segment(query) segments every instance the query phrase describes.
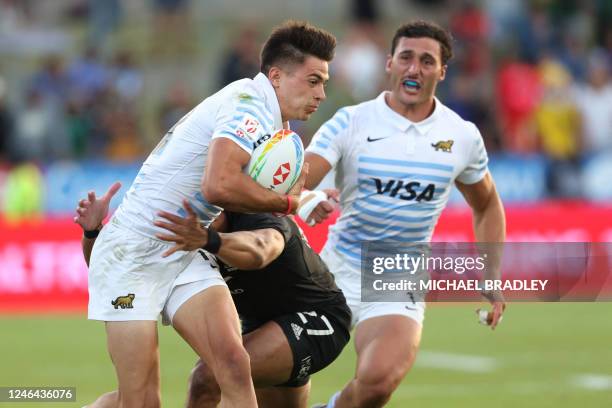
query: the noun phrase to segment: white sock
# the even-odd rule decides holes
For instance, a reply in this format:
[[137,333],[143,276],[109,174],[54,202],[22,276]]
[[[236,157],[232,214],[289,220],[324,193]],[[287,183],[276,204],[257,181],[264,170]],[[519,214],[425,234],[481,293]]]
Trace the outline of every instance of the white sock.
[[332,396],[327,404],[327,408],[334,408],[335,406],[335,404],[338,398],[340,397],[341,391],[339,391],[332,395]]

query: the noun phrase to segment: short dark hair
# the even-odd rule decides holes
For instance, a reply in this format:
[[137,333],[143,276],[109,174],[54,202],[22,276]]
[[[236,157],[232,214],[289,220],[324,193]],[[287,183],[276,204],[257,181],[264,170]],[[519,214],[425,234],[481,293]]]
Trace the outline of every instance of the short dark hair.
[[281,64],[294,63],[300,64],[304,62],[307,56],[313,56],[328,62],[333,59],[336,45],[336,39],[331,33],[307,23],[309,22],[289,20],[274,29],[264,45],[261,54],[261,71],[266,75],[272,66]]
[[401,37],[414,38],[431,38],[437,41],[440,45],[442,65],[446,65],[453,55],[452,46],[453,39],[450,33],[435,23],[427,21],[419,20],[402,25],[398,28],[393,38],[391,46],[391,55],[393,55]]

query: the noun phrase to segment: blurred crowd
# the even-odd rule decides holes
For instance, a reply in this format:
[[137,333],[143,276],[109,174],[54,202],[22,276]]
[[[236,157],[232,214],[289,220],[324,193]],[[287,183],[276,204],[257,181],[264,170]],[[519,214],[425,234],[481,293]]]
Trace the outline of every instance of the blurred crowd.
[[[491,154],[539,155],[546,159],[551,169],[548,188],[552,196],[574,196],[573,178],[585,160],[595,154],[612,150],[612,1],[606,0],[459,0],[403,0],[407,9],[417,11],[449,28],[454,37],[455,55],[437,94],[441,101],[478,126]],[[142,53],[108,40],[125,24],[122,17],[125,4],[117,0],[74,0],[66,11],[67,18],[82,22],[87,34],[71,54],[53,52],[41,58],[12,94],[7,91],[10,79],[3,75],[0,62],[0,167],[22,163],[47,163],[61,159],[78,160],[103,157],[111,160],[138,161],[151,149],[151,137],[144,137],[147,131],[156,133],[155,141],[176,121],[207,94],[197,94],[187,81],[171,81],[158,100],[146,102],[154,106],[152,115],[143,115],[143,102],[147,97],[147,72],[155,77],[156,64],[169,52],[181,55],[198,51],[182,40],[200,31],[199,38],[207,39],[206,27],[195,27],[190,0],[147,0],[154,17],[152,58],[143,63]],[[396,20],[384,15],[381,0],[347,0],[346,19],[338,22],[337,32],[339,44],[328,91],[329,97],[319,117],[308,124],[295,123],[299,133],[308,138],[337,107],[375,97],[385,86],[384,64]],[[211,92],[236,79],[255,75],[258,71],[258,53],[261,42],[270,29],[266,26],[244,22],[235,24],[225,48],[217,57],[217,69],[203,69],[205,75],[213,76]],[[0,37],[32,22],[28,20],[34,6],[31,0],[0,0]],[[402,19],[407,20],[420,16],[407,13]]]

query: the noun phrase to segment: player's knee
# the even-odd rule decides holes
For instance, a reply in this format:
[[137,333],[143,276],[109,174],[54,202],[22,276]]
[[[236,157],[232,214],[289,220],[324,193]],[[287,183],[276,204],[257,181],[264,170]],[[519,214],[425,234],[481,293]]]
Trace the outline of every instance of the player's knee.
[[250,381],[250,359],[248,354],[241,343],[236,342],[235,344],[227,344],[222,348],[221,353],[215,356],[216,362],[215,372],[218,383],[228,380],[232,382],[241,381],[239,382]]
[[388,402],[392,394],[396,389],[408,371],[411,365],[407,361],[403,364],[394,364],[393,367],[374,366],[374,367],[365,365],[361,367],[357,374],[357,407],[377,407],[382,406]]
[[357,388],[357,393],[356,397],[357,406],[361,408],[370,407],[382,407],[389,401],[399,382],[390,376],[379,379],[377,382],[367,383],[359,382]]
[[187,408],[194,408],[208,406],[215,406],[220,402],[221,396],[221,392],[214,375],[211,369],[203,362],[200,359],[192,371],[189,383],[189,394]]
[[156,385],[151,385],[147,387],[145,402],[146,401],[145,408],[161,408],[161,393],[159,387]]

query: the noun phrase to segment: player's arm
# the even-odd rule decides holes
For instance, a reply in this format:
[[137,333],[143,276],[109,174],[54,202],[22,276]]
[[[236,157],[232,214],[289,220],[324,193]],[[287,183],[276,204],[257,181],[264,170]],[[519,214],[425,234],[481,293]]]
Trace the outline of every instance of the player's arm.
[[500,243],[505,241],[506,233],[506,223],[504,209],[500,198],[491,175],[488,171],[482,180],[473,184],[466,184],[456,181],[457,187],[462,194],[472,210],[473,218],[473,226],[476,240],[479,242]]
[[305,152],[305,162],[309,164],[309,171],[304,187],[309,190],[312,190],[318,186],[323,179],[328,173],[331,170],[332,166],[327,159],[316,153],[310,152]]
[[243,270],[260,269],[266,266],[279,256],[283,250],[285,243],[283,235],[274,228],[266,228],[248,231],[240,231],[228,233],[217,233],[201,225],[195,213],[188,202],[183,202],[187,217],[182,217],[163,211],[158,214],[165,220],[156,220],[155,225],[168,231],[170,233],[160,233],[156,236],[162,240],[176,244],[162,255],[167,257],[177,251],[192,251],[201,248],[207,249],[212,240],[219,240],[216,248],[213,252],[227,264]]
[[293,188],[285,195],[281,195],[265,188],[258,184],[249,176],[243,173],[243,168],[249,163],[250,155],[232,140],[225,138],[212,139],[209,149],[206,170],[202,179],[201,189],[206,200],[212,204],[217,205],[229,211],[242,212],[264,212],[295,213],[299,203],[299,196],[308,173],[308,167],[304,166],[302,173]]
[[285,244],[284,238],[280,232],[272,228],[249,231],[240,231],[229,233],[220,233],[222,245],[216,255],[227,264],[242,270],[255,270],[264,268],[277,258],[283,251]]
[[84,234],[82,238],[82,250],[87,266],[89,263],[91,254],[97,235],[96,231],[98,232],[103,228],[102,223],[108,214],[110,202],[112,198],[121,187],[121,182],[115,182],[103,196],[99,199],[96,198],[95,192],[91,191],[88,194],[88,198],[80,200],[76,210],[77,214],[73,220],[82,227]]
[[[500,244],[505,241],[506,233],[506,224],[504,208],[491,175],[487,170],[483,179],[473,184],[466,184],[456,181],[456,185],[472,209],[474,234],[477,242],[494,244],[488,250],[487,266],[485,273],[485,279],[501,279],[501,257],[503,250]],[[491,327],[495,328],[505,308],[505,301],[501,293],[491,292],[482,294],[493,304],[493,319]]]

